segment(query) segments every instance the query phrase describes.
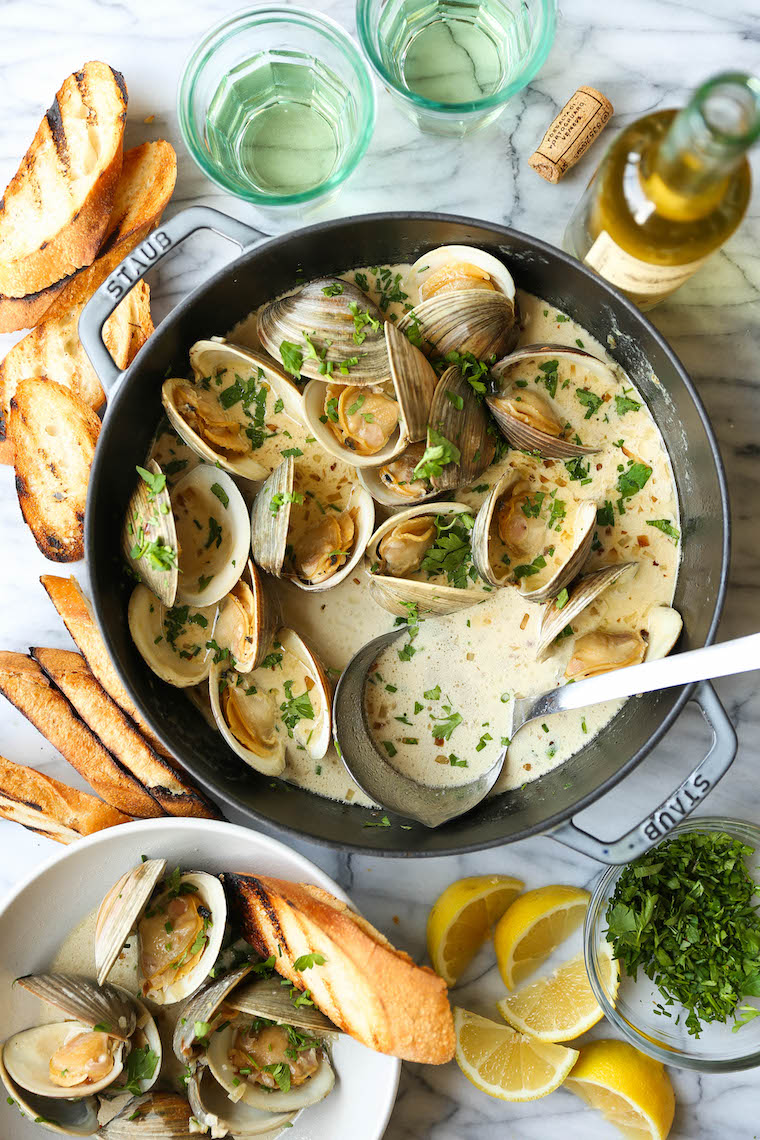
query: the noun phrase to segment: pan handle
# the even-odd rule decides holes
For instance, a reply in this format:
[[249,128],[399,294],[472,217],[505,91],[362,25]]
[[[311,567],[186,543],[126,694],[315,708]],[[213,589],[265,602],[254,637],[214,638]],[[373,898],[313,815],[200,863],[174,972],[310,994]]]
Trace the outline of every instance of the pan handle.
[[712,743],[708,752],[690,774],[667,799],[660,804],[647,818],[616,840],[605,841],[578,827],[572,819],[561,824],[548,833],[551,837],[580,852],[605,863],[617,865],[627,863],[643,854],[693,811],[723,776],[731,765],[737,752],[737,738],[734,728],[713,687],[709,682],[700,682],[692,697],[712,731]]
[[212,208],[198,205],[184,210],[156,228],[131,252],[100,286],[85,307],[80,317],[78,329],[82,345],[106,392],[110,394],[123,374],[116,365],[103,340],[103,328],[106,321],[133,286],[140,280],[179,244],[198,230],[207,229],[229,239],[243,248],[263,239],[265,235],[240,221]]

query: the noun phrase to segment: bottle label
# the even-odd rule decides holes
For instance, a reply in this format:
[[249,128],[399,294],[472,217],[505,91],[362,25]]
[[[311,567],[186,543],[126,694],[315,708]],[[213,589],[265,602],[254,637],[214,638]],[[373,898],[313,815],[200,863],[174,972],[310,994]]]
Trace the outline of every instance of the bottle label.
[[707,261],[706,257],[678,265],[657,265],[643,261],[629,254],[612,239],[608,232],[603,230],[596,239],[583,261],[612,284],[624,292],[644,299],[648,304],[652,304],[670,295],[695,273]]

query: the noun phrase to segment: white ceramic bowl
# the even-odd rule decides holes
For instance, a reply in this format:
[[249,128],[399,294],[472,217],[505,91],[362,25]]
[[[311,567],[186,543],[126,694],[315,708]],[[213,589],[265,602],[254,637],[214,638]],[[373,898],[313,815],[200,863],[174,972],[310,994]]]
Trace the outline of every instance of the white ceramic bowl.
[[[217,873],[226,870],[253,872],[317,884],[345,900],[345,893],[318,867],[282,843],[251,830],[222,822],[178,819],[168,821],[161,818],[112,828],[77,842],[37,870],[5,899],[0,911],[0,1007],[3,1012],[3,1037],[35,1023],[40,1003],[11,982],[16,976],[48,969],[64,937],[99,904],[106,891],[124,871],[140,862],[141,855],[166,858],[171,869],[175,865]],[[395,1101],[401,1064],[397,1059],[378,1054],[343,1036],[334,1047],[333,1056],[337,1079],[335,1089],[326,1100],[304,1112],[286,1134],[289,1140],[377,1140],[383,1135]],[[25,1120],[3,1095],[0,1099],[0,1137],[15,1140],[40,1140],[51,1133]]]

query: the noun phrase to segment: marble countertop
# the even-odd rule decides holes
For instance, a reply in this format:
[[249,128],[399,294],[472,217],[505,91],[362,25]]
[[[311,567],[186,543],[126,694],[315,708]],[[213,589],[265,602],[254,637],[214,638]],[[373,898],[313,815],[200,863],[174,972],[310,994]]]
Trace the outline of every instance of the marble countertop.
[[[617,112],[606,137],[646,111],[682,104],[695,83],[720,69],[757,69],[760,16],[751,0],[725,5],[712,0],[651,0],[601,5],[590,0],[564,0],[553,51],[541,73],[488,130],[462,142],[420,135],[379,89],[377,126],[368,155],[336,201],[310,214],[307,220],[384,209],[439,209],[505,223],[559,245],[566,220],[601,154],[596,148],[557,187],[546,184],[527,166],[527,159],[557,110],[577,86],[590,83],[609,95]],[[62,78],[86,59],[103,58],[124,73],[130,89],[128,145],[163,135],[179,152],[179,183],[167,215],[199,200],[234,213],[271,234],[298,225],[304,217],[263,216],[226,196],[202,178],[180,143],[173,103],[180,69],[193,43],[208,26],[239,7],[239,0],[187,4],[186,0],[49,0],[43,4],[0,1],[0,179],[6,184]],[[760,628],[760,261],[760,196],[755,196],[748,216],[725,250],[652,317],[693,375],[717,432],[727,469],[733,507],[734,535],[731,579],[720,638],[732,637]],[[344,886],[367,916],[421,961],[427,910],[444,885],[465,874],[500,872],[521,876],[530,887],[556,881],[591,886],[601,869],[594,861],[541,837],[490,852],[399,867],[393,860],[340,855],[304,842],[296,845]],[[453,1064],[440,1068],[405,1065],[396,1109],[385,1136],[390,1140],[483,1140],[507,1136],[522,1140],[603,1140],[618,1133],[565,1091],[528,1105],[506,1105],[476,1092]],[[37,579],[42,572],[61,572],[42,558],[20,517],[10,468],[0,468],[0,647],[21,650],[31,645],[71,646]],[[666,739],[627,781],[580,817],[610,838],[646,814],[690,769],[707,736],[697,712],[688,710]],[[673,1070],[678,1106],[672,1137],[682,1140],[748,1140],[757,1133],[758,1071],[707,1077]],[[719,682],[717,688],[738,730],[740,746],[734,768],[699,811],[760,820],[760,785],[757,776],[760,700],[756,674]],[[174,256],[152,281],[155,322],[233,252],[219,239],[200,236]],[[0,752],[76,784],[78,778],[37,732],[4,702],[0,706]],[[54,843],[0,822],[0,893],[56,851]],[[495,970],[484,952],[453,999],[487,1014]],[[318,6],[353,30],[351,0],[318,0]]]

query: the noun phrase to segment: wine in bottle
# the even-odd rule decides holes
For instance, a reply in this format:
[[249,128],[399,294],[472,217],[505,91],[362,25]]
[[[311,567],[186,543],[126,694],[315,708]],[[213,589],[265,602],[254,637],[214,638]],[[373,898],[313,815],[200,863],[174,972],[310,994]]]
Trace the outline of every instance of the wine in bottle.
[[699,269],[709,255],[722,246],[741,221],[750,199],[751,177],[746,151],[760,136],[760,79],[741,73],[723,73],[702,84],[684,109],[653,112],[632,123],[613,141],[569,221],[563,243],[565,249],[623,291],[642,309],[649,309],[675,291]]

